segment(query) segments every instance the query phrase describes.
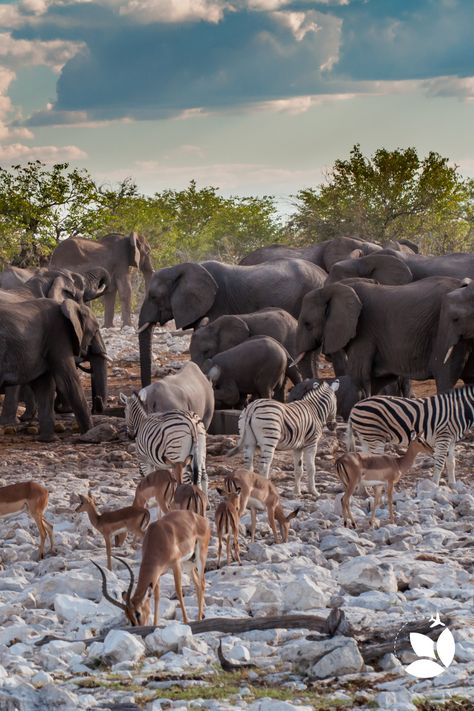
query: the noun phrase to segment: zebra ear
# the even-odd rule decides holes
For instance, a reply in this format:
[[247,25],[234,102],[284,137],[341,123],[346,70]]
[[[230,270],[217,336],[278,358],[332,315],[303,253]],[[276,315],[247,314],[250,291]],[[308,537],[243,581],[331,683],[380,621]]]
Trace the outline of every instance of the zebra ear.
[[215,385],[219,379],[221,374],[221,368],[217,365],[213,365],[210,369],[207,374],[207,376],[212,385]]
[[120,401],[124,404],[127,404],[128,399],[126,395],[125,394],[121,392],[119,396]]
[[333,381],[334,382],[330,385],[331,389],[335,392],[337,392],[340,386],[340,381],[337,379]]
[[138,396],[141,402],[144,404],[146,403],[146,394],[147,396],[146,388],[142,388],[138,393]]
[[315,380],[312,385],[312,389],[316,389],[320,386],[320,382],[316,380]]

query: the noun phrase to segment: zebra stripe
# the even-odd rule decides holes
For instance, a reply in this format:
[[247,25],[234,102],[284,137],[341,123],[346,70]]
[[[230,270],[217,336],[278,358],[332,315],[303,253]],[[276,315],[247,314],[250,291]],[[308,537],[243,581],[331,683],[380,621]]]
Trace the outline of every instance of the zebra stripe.
[[295,483],[294,490],[296,494],[300,494],[300,483],[303,470],[303,461],[308,474],[308,486],[311,493],[316,494],[314,481],[315,471],[315,458],[318,444],[325,423],[335,430],[336,416],[336,401],[335,392],[340,384],[335,380],[330,387],[326,382],[320,384],[315,381],[314,388],[300,400],[287,404],[267,399],[256,400],[246,407],[239,419],[240,442],[231,454],[244,448],[244,465],[252,472],[255,448],[260,447],[262,473],[268,478],[275,450],[293,450]]
[[206,432],[202,420],[194,413],[177,410],[173,410],[163,413],[147,413],[137,393],[133,393],[130,397],[126,399],[125,415],[128,436],[135,440],[140,472],[144,476],[157,469],[169,467],[169,463],[183,463],[191,456],[192,475],[186,470],[183,477],[183,483],[195,484],[201,488],[207,493],[207,475],[205,463],[206,455]]
[[455,445],[474,424],[474,386],[468,385],[445,393],[423,398],[407,398],[376,396],[368,398],[356,404],[351,411],[348,428],[349,448],[354,448],[353,434],[355,434],[364,448],[370,451],[377,451],[387,443],[395,443],[408,447],[413,433],[420,435],[433,447],[435,463],[433,477],[438,485],[445,463],[447,468],[449,484],[455,484]]

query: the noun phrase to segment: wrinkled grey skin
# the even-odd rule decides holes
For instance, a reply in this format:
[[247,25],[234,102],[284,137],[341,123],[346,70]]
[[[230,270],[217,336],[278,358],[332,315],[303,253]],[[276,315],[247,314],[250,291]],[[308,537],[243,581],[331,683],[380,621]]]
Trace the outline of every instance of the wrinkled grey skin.
[[148,413],[163,412],[176,409],[196,413],[202,420],[207,430],[211,422],[214,411],[214,395],[212,386],[207,378],[195,363],[189,362],[176,374],[167,375],[163,379],[139,390],[139,396]]
[[296,384],[301,379],[286,350],[273,338],[266,336],[255,336],[240,344],[213,357],[206,360],[201,368],[213,385],[216,409],[224,407],[240,407],[244,405],[248,395],[259,398],[271,398],[275,393],[283,401],[283,390],[286,377]]
[[81,431],[87,431],[91,426],[91,419],[76,367],[76,358],[89,359],[96,358],[103,363],[102,378],[106,373],[105,349],[100,333],[98,323],[90,309],[69,299],[59,304],[50,299],[41,298],[17,303],[0,302],[0,392],[10,386],[30,384],[37,402],[41,441],[54,440],[54,402],[55,388],[70,403]]
[[453,387],[459,377],[471,383],[470,371],[466,366],[472,350],[472,342],[463,338],[455,345],[448,363],[444,363],[446,353],[440,345],[439,336],[445,332],[448,326],[440,315],[446,294],[462,287],[464,281],[447,277],[433,277],[401,286],[378,285],[368,280],[351,280],[345,283],[334,283],[312,292],[305,297],[298,322],[297,345],[301,352],[321,346],[323,353],[330,355],[343,350],[347,357],[346,374],[350,376],[367,397],[373,393],[373,381],[379,387],[398,377],[421,380],[434,377],[439,392]]
[[[338,378],[339,384],[339,388],[336,392],[337,406],[337,413],[344,421],[348,421],[352,407],[364,397],[363,391],[357,387],[349,376],[343,375]],[[287,401],[291,402],[302,399],[304,395],[312,389],[315,382],[326,382],[330,385],[336,378],[310,378],[296,385],[289,391]],[[388,384],[381,389],[378,394],[406,397],[411,397],[410,381],[400,378],[393,383]]]
[[[190,348],[191,360],[201,366],[206,359],[246,341],[250,337],[259,335],[270,336],[282,344],[293,358],[297,357],[296,346],[296,340],[297,320],[290,314],[282,309],[268,308],[250,314],[224,315],[211,322],[206,318],[201,321],[191,337]],[[299,364],[298,368],[304,377],[312,377],[311,354]]]
[[416,254],[408,254],[400,251],[390,250],[384,250],[377,253],[356,259],[345,259],[333,265],[329,272],[327,284],[349,278],[371,278],[382,284],[394,285],[399,284],[404,284],[432,276],[448,276],[461,279],[465,277],[474,278],[474,254],[456,253],[433,257]]
[[85,273],[81,274],[57,267],[41,268],[35,270],[21,269],[16,267],[8,266],[0,275],[0,289],[17,291],[22,290],[25,296],[50,298],[61,301],[67,298],[71,298],[78,302],[88,302],[102,295],[110,284],[110,278],[105,269],[98,267]]
[[318,267],[303,260],[281,260],[248,267],[239,266],[210,261],[200,263],[184,263],[157,271],[153,276],[145,299],[141,308],[139,320],[140,333],[139,337],[142,386],[149,385],[151,378],[151,347],[153,327],[157,323],[162,325],[174,318],[178,328],[195,328],[200,320],[206,316],[212,321],[223,315],[251,313],[267,307],[278,307],[297,317],[305,294],[312,289],[323,285],[327,274]]
[[96,241],[79,237],[70,237],[59,244],[54,251],[51,258],[51,265],[72,269],[83,274],[98,267],[104,268],[110,276],[110,285],[103,297],[105,310],[104,319],[104,326],[108,328],[113,325],[115,303],[118,292],[120,299],[123,325],[131,325],[131,300],[132,296],[131,275],[130,269],[135,266],[143,273],[147,290],[153,271],[150,255],[150,247],[145,238],[133,233],[131,235],[111,234],[103,237]]
[[297,258],[304,259],[313,263],[327,271],[331,268],[334,263],[352,255],[357,257],[375,252],[382,249],[381,245],[350,237],[344,237],[328,240],[308,247],[296,248],[277,244],[258,249],[244,257],[239,263],[243,265],[253,265],[278,259]]

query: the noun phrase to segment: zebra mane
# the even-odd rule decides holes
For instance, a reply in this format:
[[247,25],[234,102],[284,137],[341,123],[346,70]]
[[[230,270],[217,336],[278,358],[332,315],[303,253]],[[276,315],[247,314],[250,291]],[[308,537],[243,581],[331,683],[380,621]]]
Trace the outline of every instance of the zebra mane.
[[133,391],[131,397],[131,399],[132,397],[134,402],[138,404],[142,412],[146,414],[146,409],[144,404],[140,397],[138,392],[137,391]]
[[323,381],[318,383],[317,387],[313,387],[304,394],[302,398],[299,399],[303,400],[307,400],[312,398],[315,394],[320,393],[321,389],[331,390],[329,389],[331,389],[327,382]]

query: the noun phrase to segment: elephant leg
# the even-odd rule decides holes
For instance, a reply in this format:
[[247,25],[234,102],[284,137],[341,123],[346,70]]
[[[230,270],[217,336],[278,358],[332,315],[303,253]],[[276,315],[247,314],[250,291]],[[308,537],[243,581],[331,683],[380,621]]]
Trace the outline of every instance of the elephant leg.
[[122,326],[131,326],[132,324],[131,314],[132,292],[130,277],[128,273],[117,280],[117,285],[121,306],[122,322]]
[[113,326],[116,295],[117,292],[115,288],[111,287],[110,291],[103,295],[104,311],[104,327],[109,328]]
[[0,424],[18,424],[17,413],[20,391],[20,386],[9,386],[5,388],[5,393],[2,410],[0,418]]
[[47,372],[31,383],[31,387],[38,405],[39,435],[39,441],[50,442],[56,439],[54,432],[54,402],[55,386],[53,378],[51,374]]
[[22,387],[20,397],[25,404],[25,410],[19,419],[23,422],[32,420],[36,417],[37,413],[37,406],[33,391],[29,385],[27,385]]
[[80,380],[74,362],[71,367],[66,370],[59,372],[55,371],[55,378],[57,387],[62,396],[66,398],[70,403],[78,424],[80,431],[85,432],[92,427],[92,421],[88,411],[88,406]]

